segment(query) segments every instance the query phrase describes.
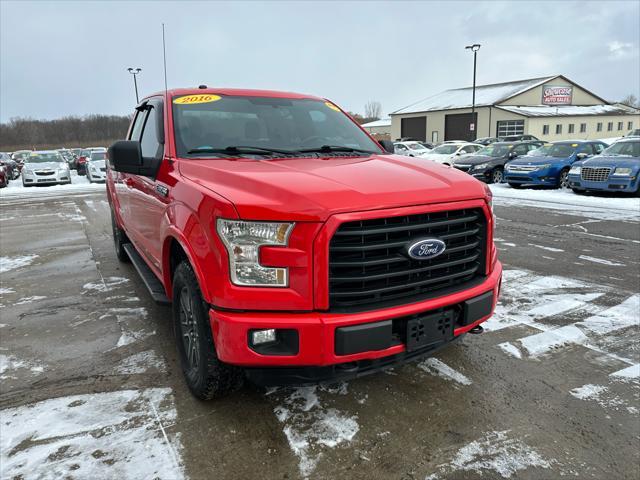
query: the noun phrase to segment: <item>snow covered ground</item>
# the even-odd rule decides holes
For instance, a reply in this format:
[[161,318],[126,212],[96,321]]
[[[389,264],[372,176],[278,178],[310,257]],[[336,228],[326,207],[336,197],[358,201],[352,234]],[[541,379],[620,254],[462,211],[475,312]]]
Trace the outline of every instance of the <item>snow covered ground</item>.
[[68,193],[78,193],[100,191],[105,189],[105,183],[89,183],[88,179],[83,175],[78,175],[75,170],[71,170],[71,184],[63,185],[36,186],[28,187],[24,187],[20,178],[19,179],[10,181],[8,187],[0,189],[0,199],[5,198],[47,197],[64,195]]
[[505,184],[491,184],[490,188],[494,196],[494,203],[498,205],[520,205],[530,207],[535,207],[561,211],[583,217],[614,220],[640,220],[640,198],[608,195],[579,195],[565,189],[549,189],[531,188],[515,189]]

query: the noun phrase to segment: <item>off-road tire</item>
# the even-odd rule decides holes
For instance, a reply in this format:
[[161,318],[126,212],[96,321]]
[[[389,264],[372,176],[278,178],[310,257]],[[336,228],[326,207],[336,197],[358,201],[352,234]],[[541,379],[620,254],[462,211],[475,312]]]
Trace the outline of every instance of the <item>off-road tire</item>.
[[128,238],[126,234],[117,224],[113,210],[111,208],[111,218],[113,237],[115,250],[118,260],[124,263],[130,263],[130,259],[123,246],[127,243],[130,243]]
[[[208,315],[208,305],[203,301],[200,289],[192,267],[187,261],[183,261],[176,269],[173,279],[173,300],[172,304],[175,339],[185,380],[193,395],[202,400],[207,400],[222,397],[238,389],[243,385],[244,373],[241,368],[226,364],[219,360],[216,353]],[[193,353],[188,356],[187,348]]]

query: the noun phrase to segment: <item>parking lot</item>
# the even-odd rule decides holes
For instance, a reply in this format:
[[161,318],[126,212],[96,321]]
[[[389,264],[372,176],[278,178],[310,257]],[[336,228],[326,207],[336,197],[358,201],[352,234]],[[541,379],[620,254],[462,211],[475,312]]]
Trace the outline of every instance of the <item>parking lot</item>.
[[132,266],[119,263],[115,258],[104,185],[81,185],[77,180],[72,186],[26,189],[11,186],[0,193],[0,270],[2,277],[0,295],[1,466],[3,478],[121,478],[206,479],[286,478],[449,479],[486,478],[552,479],[563,477],[632,479],[638,477],[640,374],[638,311],[640,307],[640,206],[638,199],[606,196],[585,197],[559,191],[510,189],[504,185],[492,186],[498,223],[496,240],[505,269],[501,303],[482,335],[470,335],[426,361],[346,383],[303,388],[262,390],[251,385],[229,398],[205,403],[195,400],[186,389],[175,351],[169,308],[154,305]]

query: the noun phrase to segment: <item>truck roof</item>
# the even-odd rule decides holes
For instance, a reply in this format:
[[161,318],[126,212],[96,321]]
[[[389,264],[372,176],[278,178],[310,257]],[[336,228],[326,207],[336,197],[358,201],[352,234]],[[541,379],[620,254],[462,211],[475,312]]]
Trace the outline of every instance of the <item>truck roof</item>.
[[[210,87],[205,88],[193,87],[195,88],[180,88],[170,89],[166,92],[172,97],[186,95],[209,94],[217,94],[235,96],[251,96],[264,97],[281,98],[325,100],[323,98],[311,95],[289,92],[270,90],[245,89],[223,88]],[[154,96],[163,95],[165,91],[160,91],[145,97],[145,99]]]

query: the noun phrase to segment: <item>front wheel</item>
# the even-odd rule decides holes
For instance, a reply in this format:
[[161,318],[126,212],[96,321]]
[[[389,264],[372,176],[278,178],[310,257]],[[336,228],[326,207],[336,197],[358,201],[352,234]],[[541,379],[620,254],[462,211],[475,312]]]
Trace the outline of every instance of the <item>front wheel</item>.
[[184,377],[191,392],[199,399],[206,400],[224,396],[240,388],[243,382],[244,372],[240,368],[223,363],[219,360],[215,351],[213,338],[209,321],[208,308],[202,298],[197,280],[189,263],[183,260],[176,269],[173,281],[173,300],[172,305],[173,313],[174,331]]
[[498,167],[496,167],[491,173],[490,179],[490,183],[496,183],[498,184],[503,182],[503,172],[502,168]]
[[569,180],[568,178],[569,170],[564,169],[560,174],[558,185],[559,188],[566,189],[570,187]]

